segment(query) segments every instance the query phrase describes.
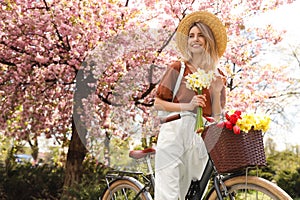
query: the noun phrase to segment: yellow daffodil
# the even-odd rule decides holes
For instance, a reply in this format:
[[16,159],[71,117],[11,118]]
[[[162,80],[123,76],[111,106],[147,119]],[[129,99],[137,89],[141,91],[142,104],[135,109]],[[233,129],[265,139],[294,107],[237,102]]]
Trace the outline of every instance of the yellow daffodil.
[[[199,94],[202,94],[202,89],[205,88],[209,88],[211,82],[213,78],[213,71],[210,71],[206,73],[204,70],[200,69],[199,69],[194,73],[190,74],[185,77],[186,79],[186,86],[187,88],[196,92]],[[201,107],[198,107],[197,112],[197,118],[196,122],[195,131],[198,133],[202,133],[203,129],[204,130],[203,126],[202,109]]]

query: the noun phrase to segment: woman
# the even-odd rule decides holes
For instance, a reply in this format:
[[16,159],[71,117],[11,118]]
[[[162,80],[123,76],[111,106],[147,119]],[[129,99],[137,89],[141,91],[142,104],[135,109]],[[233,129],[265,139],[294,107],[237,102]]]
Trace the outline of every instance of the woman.
[[[157,110],[169,112],[169,117],[172,121],[162,124],[158,138],[155,165],[155,174],[156,178],[155,195],[155,200],[173,200],[184,199],[192,179],[200,179],[208,159],[208,155],[203,141],[200,135],[195,133],[194,129],[196,112],[198,106],[202,106],[204,117],[209,116],[218,119],[222,112],[225,102],[225,94],[224,77],[220,70],[216,69],[219,58],[224,52],[226,47],[227,39],[226,31],[220,20],[213,14],[203,11],[199,11],[186,16],[179,24],[176,35],[176,40],[177,46],[185,59],[183,63],[179,61],[175,62],[169,66],[162,79],[157,91],[154,105]],[[187,89],[184,76],[196,72],[198,68],[208,71],[214,70],[214,78],[209,87],[204,89],[202,95],[197,95],[194,91]],[[174,92],[177,79],[181,80],[178,90]],[[183,69],[183,78],[180,79],[179,72]],[[176,117],[179,113],[181,117]],[[181,68],[182,65],[186,68]]]

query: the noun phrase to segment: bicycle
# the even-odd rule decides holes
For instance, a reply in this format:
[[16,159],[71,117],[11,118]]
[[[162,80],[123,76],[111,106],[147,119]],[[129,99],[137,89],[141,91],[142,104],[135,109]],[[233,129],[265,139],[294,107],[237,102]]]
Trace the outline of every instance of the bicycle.
[[[248,175],[249,168],[246,168],[246,171],[229,173],[224,175],[218,172],[214,163],[210,156],[201,179],[191,184],[189,191],[186,197],[187,200],[205,199],[210,200],[222,199],[226,200],[241,199],[257,199],[292,200],[292,198],[283,190],[275,184],[261,177]],[[129,156],[135,159],[145,159],[147,164],[148,171],[147,175],[142,172],[116,171],[106,174],[107,187],[104,192],[101,199],[104,200],[153,200],[151,194],[154,189],[155,182],[154,178],[154,174],[150,160],[155,153],[155,149],[151,148],[148,148],[143,150],[136,150],[130,151]],[[213,186],[206,192],[207,186],[212,177]],[[144,181],[143,185],[135,176],[142,176]]]

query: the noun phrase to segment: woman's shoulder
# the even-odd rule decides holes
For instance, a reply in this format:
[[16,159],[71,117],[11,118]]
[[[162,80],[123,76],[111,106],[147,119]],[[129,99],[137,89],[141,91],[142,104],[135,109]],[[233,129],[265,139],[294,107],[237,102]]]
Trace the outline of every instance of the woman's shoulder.
[[168,67],[171,69],[173,69],[177,71],[180,71],[181,65],[181,61],[180,60],[176,60],[176,61],[171,62]]

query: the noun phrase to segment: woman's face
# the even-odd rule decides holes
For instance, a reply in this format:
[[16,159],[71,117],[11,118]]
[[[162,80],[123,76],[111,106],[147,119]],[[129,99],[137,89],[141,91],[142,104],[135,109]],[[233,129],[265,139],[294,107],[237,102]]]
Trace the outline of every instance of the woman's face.
[[205,39],[200,30],[197,26],[193,26],[190,30],[188,38],[188,47],[189,51],[193,54],[202,53],[204,51],[205,43]]

